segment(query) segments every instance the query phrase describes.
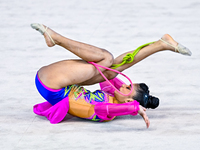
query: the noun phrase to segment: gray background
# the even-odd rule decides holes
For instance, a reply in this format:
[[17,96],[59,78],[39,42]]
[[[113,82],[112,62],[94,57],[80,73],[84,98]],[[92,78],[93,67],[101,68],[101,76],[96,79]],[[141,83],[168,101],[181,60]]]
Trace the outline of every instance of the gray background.
[[[48,149],[117,149],[148,149],[153,150],[157,149],[161,150],[176,149],[199,149],[200,131],[199,122],[200,112],[200,102],[199,98],[200,82],[200,73],[199,64],[200,52],[199,48],[200,26],[200,2],[197,0],[183,1],[179,0],[170,0],[166,1],[156,0],[153,1],[143,0],[138,1],[134,0],[103,0],[97,1],[93,0],[76,0],[72,1],[66,0],[24,0],[18,1],[10,0],[0,0],[0,44],[0,78],[0,149],[6,150],[15,149],[25,150]],[[60,47],[56,46],[52,48],[47,47],[42,36],[34,30],[30,28],[30,24],[39,22],[44,24],[65,36],[75,40],[80,41],[104,48],[111,52],[116,56],[128,50],[132,50],[145,43],[157,40],[164,34],[168,33],[174,37],[177,41],[188,47],[192,51],[193,55],[189,57],[167,51],[158,53],[148,58],[123,73],[131,77],[133,82],[144,82],[149,85],[152,94],[160,98],[160,105],[158,109],[154,110],[148,110],[147,113],[151,122],[150,128],[146,129],[144,121],[138,116],[128,116],[118,117],[113,121],[105,123],[98,123],[87,121],[68,115],[63,122],[55,125],[50,124],[46,118],[37,116],[32,112],[33,105],[44,101],[35,88],[34,81],[35,75],[38,69],[43,66],[64,59],[75,58],[77,57]],[[98,84],[88,88],[91,90],[99,89]]]

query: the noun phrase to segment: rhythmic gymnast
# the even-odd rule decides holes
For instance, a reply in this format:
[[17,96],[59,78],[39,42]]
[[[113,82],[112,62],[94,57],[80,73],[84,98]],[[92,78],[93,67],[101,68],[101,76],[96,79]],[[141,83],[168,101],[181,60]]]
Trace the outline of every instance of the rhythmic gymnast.
[[[143,118],[148,129],[150,123],[146,112],[146,108],[156,108],[159,104],[159,99],[150,95],[148,86],[144,83],[138,84],[133,84],[133,87],[125,84],[120,80],[115,77],[119,74],[118,73],[99,67],[100,70],[106,78],[112,82],[116,87],[118,86],[119,91],[125,94],[129,94],[127,97],[114,90],[110,93],[106,89],[109,85],[102,76],[94,65],[87,62],[93,62],[99,65],[111,68],[113,64],[118,64],[122,63],[124,56],[135,51],[130,51],[120,55],[114,59],[111,53],[104,49],[69,39],[57,33],[51,29],[41,24],[34,23],[30,25],[44,36],[47,46],[51,47],[58,45],[66,49],[82,59],[64,60],[40,68],[36,75],[35,82],[39,92],[47,101],[34,106],[34,112],[39,115],[47,117],[51,123],[57,123],[63,120],[67,113],[77,117],[83,118],[95,121],[108,121],[114,119],[114,117],[124,115],[136,115],[139,113]],[[145,46],[141,48],[135,56],[133,61],[122,65],[115,69],[120,72],[125,70],[149,56],[157,52],[167,50],[185,55],[191,55],[191,52],[185,47],[177,43],[169,34],[164,34],[161,39]],[[85,85],[92,85],[100,82],[102,86],[102,90],[98,90],[91,92],[83,87]],[[132,92],[130,93],[131,88],[132,88]]]

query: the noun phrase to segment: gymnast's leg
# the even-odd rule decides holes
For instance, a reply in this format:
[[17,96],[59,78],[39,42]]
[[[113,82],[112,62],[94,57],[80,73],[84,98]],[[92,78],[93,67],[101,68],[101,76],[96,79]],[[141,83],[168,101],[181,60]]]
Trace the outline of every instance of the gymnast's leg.
[[[106,50],[90,45],[72,40],[65,37],[48,28],[44,32],[44,37],[48,46],[51,47],[55,45],[56,44],[61,46],[65,48],[79,57],[83,59],[81,60],[66,60],[54,63],[47,66],[43,67],[39,70],[38,75],[42,82],[47,86],[54,89],[58,89],[66,86],[74,84],[78,84],[87,80],[95,76],[99,73],[94,66],[86,62],[87,61],[92,61],[104,66],[109,67],[113,64],[113,56]],[[45,28],[45,26],[39,24],[40,29],[41,27]],[[38,30],[38,29],[32,26],[34,29]],[[104,68],[100,70],[104,71]]]
[[[141,61],[147,57],[157,52],[168,50],[173,51],[171,52],[176,52],[175,48],[178,44],[170,35],[166,34],[164,35],[163,35],[161,39],[165,41],[167,41],[166,42],[159,40],[154,43],[147,46],[143,48],[136,54],[132,63],[126,64],[123,65],[115,69],[121,72],[124,70],[129,68],[135,64]],[[82,85],[89,85],[97,83],[104,81],[104,78],[100,75],[98,75],[84,82],[80,84]],[[135,51],[130,51],[120,55],[120,56],[114,59],[114,63],[112,64],[120,64],[125,56],[129,53],[133,53]],[[112,79],[118,75],[116,74],[118,73],[107,70],[103,72],[105,76],[109,79]],[[167,43],[165,42],[170,43],[169,44],[165,44]],[[190,54],[190,51],[189,52]]]
[[[111,62],[113,62],[113,57],[111,53],[104,49],[100,48],[87,44],[73,40],[72,40],[61,35],[49,28],[47,28],[48,35],[45,31],[44,33],[44,37],[46,42],[49,47],[51,47],[55,45],[59,45],[73,53],[79,57],[86,61],[100,63],[101,65],[110,66]],[[53,44],[52,40],[49,38],[52,38],[54,42]],[[47,27],[43,25],[45,29]],[[105,60],[106,58],[106,61],[102,61]]]

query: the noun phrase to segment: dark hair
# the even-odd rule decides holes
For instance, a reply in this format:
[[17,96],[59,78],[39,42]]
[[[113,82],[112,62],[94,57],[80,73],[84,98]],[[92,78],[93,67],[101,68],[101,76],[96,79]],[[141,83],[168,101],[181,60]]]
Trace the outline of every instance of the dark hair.
[[153,96],[149,95],[149,90],[148,86],[144,83],[140,83],[139,86],[138,90],[136,90],[136,94],[137,95],[133,96],[133,99],[139,102],[140,104],[141,105],[146,108],[150,108],[155,109],[157,106],[158,108],[159,103],[159,99]]

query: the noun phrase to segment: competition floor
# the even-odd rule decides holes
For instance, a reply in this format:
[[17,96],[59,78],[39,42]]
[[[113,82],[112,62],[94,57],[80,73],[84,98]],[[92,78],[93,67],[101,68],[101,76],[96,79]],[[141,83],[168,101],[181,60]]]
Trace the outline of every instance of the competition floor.
[[[13,1],[1,0],[0,5],[1,17],[0,30],[0,41],[1,45],[0,56],[0,137],[0,150],[49,150],[53,149],[66,150],[91,150],[95,149],[102,150],[140,149],[157,150],[181,149],[186,150],[190,149],[197,150],[200,146],[200,99],[199,95],[200,89],[200,8],[200,2],[196,0],[185,1],[177,0],[162,1],[158,0],[151,1],[145,0],[138,1],[134,0],[117,0],[109,1],[105,0],[97,1],[89,0],[85,1],[79,0],[71,1],[59,0],[55,1],[51,0],[39,0]],[[67,115],[63,122],[55,125],[50,124],[48,120],[43,117],[36,116],[32,111],[33,105],[44,101],[37,91],[34,84],[34,78],[38,69],[53,62],[77,57],[60,47],[56,46],[52,48],[47,47],[42,36],[31,28],[30,23],[42,23],[52,28],[56,31],[72,39],[94,45],[108,50],[116,56],[128,50],[132,50],[145,43],[157,40],[165,33],[171,34],[176,40],[189,48],[193,54],[191,57],[185,56],[168,51],[158,53],[146,59],[125,72],[135,83],[144,82],[149,85],[152,95],[158,96],[161,101],[159,108],[155,110],[148,110],[147,113],[150,119],[150,128],[146,129],[145,124],[140,116],[126,116],[118,117],[113,121],[105,123],[98,123],[87,121]],[[97,84],[88,89],[94,90],[99,88]]]

